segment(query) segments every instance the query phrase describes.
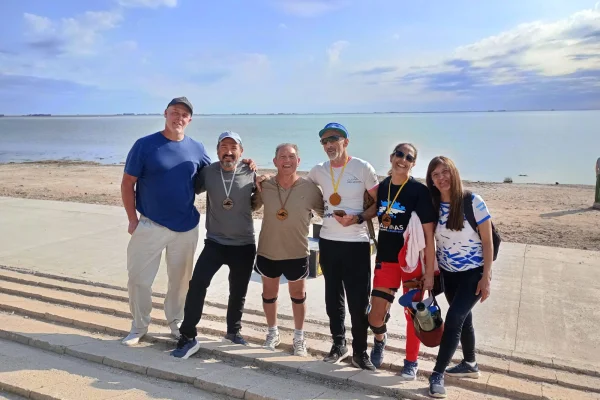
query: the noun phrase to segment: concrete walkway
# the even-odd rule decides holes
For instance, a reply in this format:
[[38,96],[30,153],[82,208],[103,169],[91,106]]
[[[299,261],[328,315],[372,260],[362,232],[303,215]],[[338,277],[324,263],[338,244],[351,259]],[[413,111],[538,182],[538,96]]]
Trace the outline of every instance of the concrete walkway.
[[[525,358],[550,357],[576,363],[600,365],[600,312],[597,306],[600,296],[600,282],[594,274],[600,268],[600,252],[503,243],[498,260],[494,265],[492,293],[490,300],[476,306],[474,312],[478,346],[484,346]],[[125,287],[127,282],[126,259],[126,248],[129,238],[124,210],[120,207],[0,197],[0,265],[16,267]],[[323,277],[308,280],[308,318],[326,322]],[[224,303],[228,292],[227,274],[229,269],[225,266],[214,278],[207,297],[211,302]],[[257,310],[262,309],[260,276],[253,274],[245,307]],[[389,328],[394,332],[404,333],[405,321],[399,304],[394,304]],[[291,305],[286,295],[287,285],[282,283],[280,298],[280,313],[291,315]],[[165,293],[167,281],[163,263],[155,282],[154,290]],[[202,228],[198,254],[202,250],[203,234]],[[447,310],[447,305],[440,295],[442,309]],[[258,232],[261,221],[254,221]]]

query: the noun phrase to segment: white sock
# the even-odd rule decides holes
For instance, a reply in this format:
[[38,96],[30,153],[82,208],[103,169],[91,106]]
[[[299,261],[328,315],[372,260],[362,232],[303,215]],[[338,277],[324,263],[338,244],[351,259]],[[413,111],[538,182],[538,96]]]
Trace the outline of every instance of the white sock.
[[305,331],[301,330],[294,329],[294,340],[304,340],[304,332]]
[[278,329],[278,327],[276,326],[272,327],[269,327],[268,330],[269,333],[272,334],[278,335],[279,334]]
[[466,364],[467,364],[471,367],[475,367],[477,363],[475,362],[466,362],[465,360]]

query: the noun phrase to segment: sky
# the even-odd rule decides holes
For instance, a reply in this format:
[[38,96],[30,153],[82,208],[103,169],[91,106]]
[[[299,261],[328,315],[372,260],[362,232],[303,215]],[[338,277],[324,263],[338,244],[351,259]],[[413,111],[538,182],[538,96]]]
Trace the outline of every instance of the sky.
[[0,2],[0,114],[58,113],[64,114],[161,113],[172,97],[188,96],[197,113],[309,113],[419,111],[469,111],[533,109],[579,109],[600,108],[600,2],[585,0],[516,0],[492,1],[470,0],[219,0],[4,0]]

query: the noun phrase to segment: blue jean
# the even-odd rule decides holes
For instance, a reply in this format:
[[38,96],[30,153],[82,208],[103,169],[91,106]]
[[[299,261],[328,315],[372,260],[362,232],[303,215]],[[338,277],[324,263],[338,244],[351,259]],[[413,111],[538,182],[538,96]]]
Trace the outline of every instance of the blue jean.
[[472,319],[472,310],[479,300],[482,294],[476,295],[477,286],[483,275],[483,267],[481,267],[461,272],[450,272],[441,270],[444,287],[444,292],[447,300],[450,306],[446,315],[444,330],[435,366],[434,371],[443,374],[448,366],[460,342],[463,350],[464,360],[468,362],[475,362],[475,334]]

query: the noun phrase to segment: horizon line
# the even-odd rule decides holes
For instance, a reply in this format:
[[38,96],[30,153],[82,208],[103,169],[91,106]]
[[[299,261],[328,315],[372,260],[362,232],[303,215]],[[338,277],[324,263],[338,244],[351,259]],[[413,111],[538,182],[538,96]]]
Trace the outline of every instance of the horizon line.
[[[242,115],[246,116],[255,115],[259,116],[298,115],[359,115],[382,114],[438,114],[461,113],[487,113],[510,112],[535,112],[590,111],[599,111],[600,108],[562,109],[557,109],[552,108],[548,109],[500,109],[478,110],[460,110],[444,111],[440,110],[434,111],[382,111],[360,112],[279,112],[257,113],[246,112],[230,113],[199,113],[193,115],[200,116],[231,116]],[[113,116],[159,116],[164,115],[159,112],[147,113],[139,112],[141,113],[122,113],[100,114],[61,114],[41,113],[19,114],[4,114],[0,113],[0,117],[91,117],[104,116],[108,117]]]

